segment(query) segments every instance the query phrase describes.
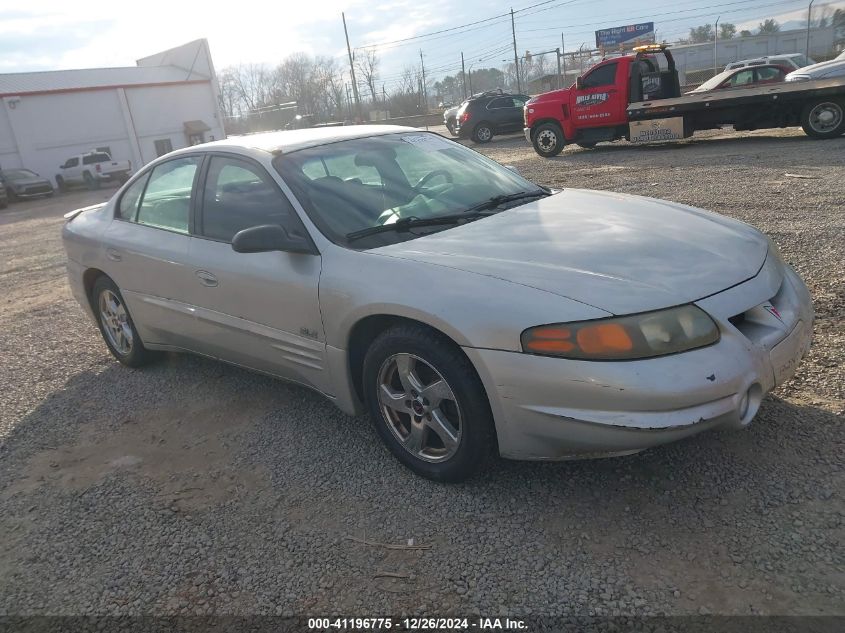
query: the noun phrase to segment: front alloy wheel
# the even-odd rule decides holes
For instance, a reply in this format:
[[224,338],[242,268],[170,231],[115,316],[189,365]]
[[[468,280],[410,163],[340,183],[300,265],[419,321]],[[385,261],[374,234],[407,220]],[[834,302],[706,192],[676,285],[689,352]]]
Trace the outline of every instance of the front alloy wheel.
[[378,433],[391,452],[405,465],[419,475],[438,481],[455,482],[463,480],[475,473],[494,450],[495,445],[493,421],[488,398],[474,367],[462,350],[442,334],[418,324],[397,324],[380,334],[371,344],[364,359],[362,375],[363,392],[369,412]]
[[391,356],[382,363],[378,380],[378,395],[382,413],[390,430],[403,447],[414,457],[430,462],[444,461],[454,456],[461,439],[461,416],[454,393],[445,379],[427,362],[412,354],[400,353]]

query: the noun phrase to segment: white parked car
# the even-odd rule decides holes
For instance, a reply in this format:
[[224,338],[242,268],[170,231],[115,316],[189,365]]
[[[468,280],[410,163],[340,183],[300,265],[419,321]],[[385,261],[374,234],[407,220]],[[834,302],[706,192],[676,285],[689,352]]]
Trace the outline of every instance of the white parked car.
[[828,79],[845,76],[845,52],[836,59],[811,65],[792,72],[786,76],[785,81],[790,82]]
[[67,159],[64,164],[59,167],[60,172],[56,177],[57,185],[61,191],[72,185],[84,185],[91,189],[99,187],[102,182],[110,181],[125,182],[131,174],[131,161],[114,161],[108,153],[103,151],[93,151],[73,156]]
[[811,64],[816,64],[814,60],[801,53],[791,53],[787,54],[779,54],[732,62],[726,65],[725,70],[730,70],[750,66],[765,64],[771,64],[780,65],[789,68],[798,69]]
[[98,325],[108,348],[121,363],[134,367],[150,361],[160,351],[190,351],[284,378],[318,390],[348,414],[369,413],[381,437],[397,458],[420,475],[447,482],[467,478],[493,451],[513,459],[552,460],[628,454],[715,428],[744,427],[752,421],[766,392],[791,377],[810,344],[814,315],[807,287],[762,233],[736,220],[676,203],[616,193],[570,189],[554,192],[451,140],[415,129],[390,126],[351,126],[251,135],[179,150],[150,163],[105,204],[70,212],[63,230],[70,285],[80,304]]

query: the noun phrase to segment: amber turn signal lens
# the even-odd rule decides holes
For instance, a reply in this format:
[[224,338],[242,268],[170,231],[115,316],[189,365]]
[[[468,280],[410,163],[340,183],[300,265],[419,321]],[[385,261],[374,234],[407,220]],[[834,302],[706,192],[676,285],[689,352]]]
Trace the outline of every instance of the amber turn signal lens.
[[604,354],[630,351],[633,347],[633,342],[623,326],[615,323],[605,323],[579,328],[577,335],[577,341],[581,351],[587,354]]

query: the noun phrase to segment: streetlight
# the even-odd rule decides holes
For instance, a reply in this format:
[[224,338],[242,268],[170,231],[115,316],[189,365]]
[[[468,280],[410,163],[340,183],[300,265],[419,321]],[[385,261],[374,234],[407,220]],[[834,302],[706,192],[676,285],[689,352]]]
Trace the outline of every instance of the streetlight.
[[718,35],[718,25],[720,17],[719,15],[715,20],[714,37],[714,76],[719,73],[717,71],[718,69],[717,49]]
[[811,13],[814,0],[811,0],[808,7],[807,31],[806,34],[806,57],[809,58],[810,42]]
[[471,74],[473,66],[478,63],[483,61],[483,59],[478,59],[470,64],[467,77],[468,81],[469,95],[471,98],[473,94],[471,82]]

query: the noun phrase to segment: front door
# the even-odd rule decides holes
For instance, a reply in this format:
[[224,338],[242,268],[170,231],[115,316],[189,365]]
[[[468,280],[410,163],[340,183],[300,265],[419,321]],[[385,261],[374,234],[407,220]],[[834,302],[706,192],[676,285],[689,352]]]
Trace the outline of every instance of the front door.
[[189,239],[188,256],[193,277],[191,301],[196,311],[196,333],[202,344],[196,351],[312,386],[325,392],[330,390],[324,356],[325,338],[319,309],[318,286],[321,267],[321,256],[283,252],[237,253],[230,247],[233,236],[242,229],[269,224],[281,224],[291,233],[304,234],[306,230],[286,197],[262,166],[246,159],[221,154],[210,157],[194,235]]
[[570,105],[577,128],[604,127],[620,125],[626,122],[625,112],[627,105],[626,94],[617,86],[626,85],[625,81],[617,80],[617,74],[622,72],[619,62],[609,62],[595,66],[581,78],[581,88],[571,91],[572,102]]

